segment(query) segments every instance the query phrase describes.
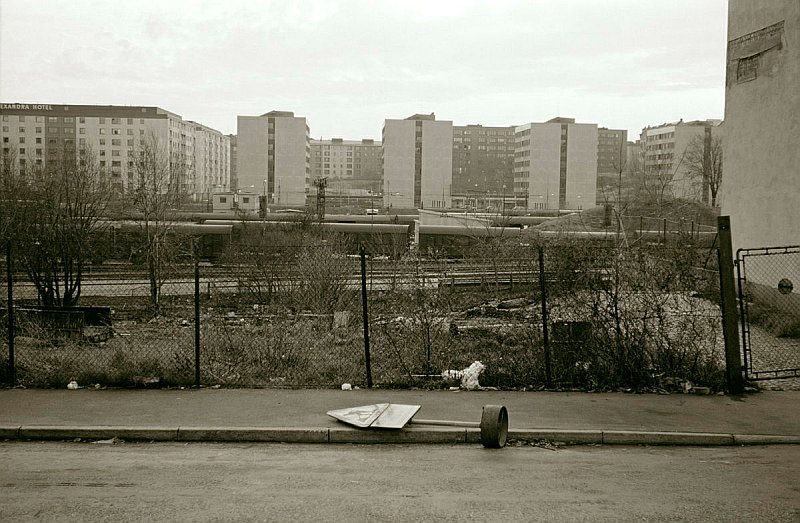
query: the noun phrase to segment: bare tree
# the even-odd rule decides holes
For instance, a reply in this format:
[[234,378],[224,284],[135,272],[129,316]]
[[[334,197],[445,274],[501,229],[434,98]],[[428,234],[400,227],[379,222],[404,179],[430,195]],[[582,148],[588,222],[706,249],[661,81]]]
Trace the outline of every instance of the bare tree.
[[148,273],[151,304],[156,314],[160,311],[161,290],[167,278],[171,264],[181,250],[180,239],[175,233],[175,210],[180,200],[179,183],[185,170],[185,165],[179,154],[171,154],[166,144],[159,140],[157,136],[151,133],[142,139],[135,154],[134,169],[134,208],[141,217],[142,249]]
[[709,203],[709,195],[711,207],[716,207],[717,196],[722,180],[723,171],[722,152],[722,141],[720,136],[707,135],[697,135],[688,144],[684,154],[685,168],[688,174],[694,179],[701,180],[703,189],[702,198],[704,202]]
[[23,179],[17,167],[17,157],[12,151],[3,152],[0,158],[0,242],[4,245],[10,242],[16,229],[17,222],[16,217],[20,213],[18,202]]
[[7,241],[15,241],[14,252],[34,284],[45,306],[73,306],[79,301],[84,268],[90,259],[92,244],[91,239],[105,227],[104,214],[108,193],[106,184],[92,156],[87,154],[77,158],[74,151],[65,150],[57,157],[48,158],[45,165],[26,159],[19,162],[3,162],[3,190],[8,196],[2,216],[4,235]]

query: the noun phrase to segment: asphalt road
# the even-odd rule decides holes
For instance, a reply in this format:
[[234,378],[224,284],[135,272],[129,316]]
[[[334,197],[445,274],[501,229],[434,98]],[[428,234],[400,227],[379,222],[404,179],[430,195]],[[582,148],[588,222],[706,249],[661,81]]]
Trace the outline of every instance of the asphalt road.
[[492,451],[473,446],[329,445],[295,445],[40,443],[0,443],[0,520],[5,521],[160,521],[634,521],[704,521],[795,522],[800,520],[800,446],[685,448],[657,447],[565,447],[561,448],[515,447]]

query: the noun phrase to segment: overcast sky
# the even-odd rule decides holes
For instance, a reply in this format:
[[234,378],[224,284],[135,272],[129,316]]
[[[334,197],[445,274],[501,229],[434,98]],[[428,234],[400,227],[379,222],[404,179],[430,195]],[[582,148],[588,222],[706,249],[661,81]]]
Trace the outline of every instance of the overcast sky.
[[727,0],[447,0],[340,0],[212,1],[0,0],[0,98],[1,102],[158,106],[226,133],[236,133],[236,115],[259,115],[276,108],[307,117],[313,138],[379,139],[384,119],[434,112],[439,120],[452,120],[454,124],[513,125],[565,116],[638,135],[642,127],[672,121],[723,117]]

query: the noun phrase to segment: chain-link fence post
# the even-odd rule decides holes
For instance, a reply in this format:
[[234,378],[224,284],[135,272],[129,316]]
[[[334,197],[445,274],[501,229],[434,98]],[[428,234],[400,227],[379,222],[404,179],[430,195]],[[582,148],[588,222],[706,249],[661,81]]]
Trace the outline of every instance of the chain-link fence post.
[[719,247],[718,251],[721,301],[723,320],[723,330],[726,358],[726,375],[729,392],[735,394],[741,394],[744,390],[739,342],[737,300],[733,267],[733,261],[730,216],[719,216],[718,221]]
[[370,356],[369,333],[369,320],[367,300],[366,267],[366,260],[365,247],[361,243],[360,248],[361,278],[362,310],[363,320],[364,342],[366,375],[368,388],[372,388],[372,377]]
[[194,302],[195,350],[194,359],[195,383],[195,387],[200,388],[200,347],[201,341],[200,326],[200,282],[199,257],[195,256],[194,273]]
[[13,279],[12,254],[11,241],[6,241],[6,257],[8,310],[7,314],[8,328],[8,381],[11,386],[15,384],[16,379],[15,372],[14,344],[15,340],[14,325]]
[[545,372],[546,386],[551,387],[551,360],[549,339],[548,326],[547,304],[546,293],[546,286],[544,264],[544,251],[541,245],[538,249],[539,269],[539,274],[541,301],[543,332],[543,341],[545,361]]

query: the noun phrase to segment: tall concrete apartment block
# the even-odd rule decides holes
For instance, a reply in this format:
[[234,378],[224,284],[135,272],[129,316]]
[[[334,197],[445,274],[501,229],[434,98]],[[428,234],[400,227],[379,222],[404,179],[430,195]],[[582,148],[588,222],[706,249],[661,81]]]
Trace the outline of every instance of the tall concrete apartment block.
[[603,203],[613,195],[608,194],[612,187],[618,186],[622,175],[628,167],[627,156],[628,152],[627,135],[627,130],[611,129],[601,126],[598,130],[597,170],[598,178],[598,185],[597,204]]
[[685,157],[690,143],[698,137],[703,139],[721,135],[721,120],[701,120],[687,122],[681,121],[643,128],[640,137],[642,147],[644,176],[646,185],[659,191],[663,190],[674,197],[702,201],[704,188],[702,179],[690,174]]
[[429,116],[418,114],[403,120],[389,119],[385,120],[382,134],[383,152],[383,183],[384,203],[385,207],[406,209],[417,208],[447,208],[451,206],[453,147],[453,128],[452,121],[437,121],[432,112]]
[[194,143],[194,179],[186,180],[192,184],[191,189],[192,194],[199,195],[195,198],[210,201],[212,194],[216,192],[225,192],[230,186],[230,138],[208,127],[195,123],[193,127]]
[[327,178],[329,195],[339,194],[343,195],[368,193],[376,195],[381,192],[382,178],[381,155],[381,142],[372,139],[352,140],[346,140],[339,138],[333,138],[329,140],[311,140],[311,171],[314,178]]
[[29,163],[39,166],[56,159],[66,150],[85,156],[94,155],[100,168],[108,175],[113,185],[121,192],[129,192],[136,188],[134,165],[136,151],[150,138],[154,139],[162,154],[169,159],[177,178],[168,181],[171,187],[199,201],[216,185],[227,187],[230,182],[228,138],[216,130],[191,121],[185,121],[178,115],[157,107],[2,103],[0,109],[2,150],[4,154],[12,155],[19,166]]
[[270,203],[280,205],[301,206],[305,204],[310,182],[310,145],[309,130],[305,117],[295,117],[293,112],[281,111],[272,111],[259,116],[237,116],[237,190],[244,192],[261,194]]
[[229,188],[232,192],[237,190],[236,182],[238,178],[236,170],[237,166],[237,135],[233,134],[228,135],[230,145],[229,164],[230,174],[230,178],[231,182]]
[[577,124],[573,118],[555,118],[543,123],[530,123],[515,128],[514,192],[517,202],[529,210],[544,209],[581,209],[595,206],[597,181],[598,129],[596,124]]
[[[800,151],[800,46],[800,3],[796,0],[774,0],[767,2],[754,2],[750,0],[729,0],[725,117],[723,146],[724,160],[724,174],[720,190],[722,215],[730,215],[734,249],[797,245],[800,220]],[[787,275],[797,286],[800,275]]]
[[515,141],[513,126],[497,127],[485,127],[481,125],[453,126],[453,157],[452,194],[459,194],[467,197],[489,195],[495,196],[505,194],[512,195],[514,178],[513,170]]

